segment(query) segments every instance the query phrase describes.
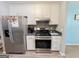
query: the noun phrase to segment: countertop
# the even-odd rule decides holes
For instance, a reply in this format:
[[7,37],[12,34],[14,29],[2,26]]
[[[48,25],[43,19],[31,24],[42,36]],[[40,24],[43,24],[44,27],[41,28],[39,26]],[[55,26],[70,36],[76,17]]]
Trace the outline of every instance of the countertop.
[[[54,30],[50,32],[51,36],[62,36],[62,32],[61,32]],[[35,36],[35,32],[33,33],[28,33],[27,36]]]
[[51,36],[62,36],[62,32],[56,31],[58,30],[54,30],[52,31],[51,32]]

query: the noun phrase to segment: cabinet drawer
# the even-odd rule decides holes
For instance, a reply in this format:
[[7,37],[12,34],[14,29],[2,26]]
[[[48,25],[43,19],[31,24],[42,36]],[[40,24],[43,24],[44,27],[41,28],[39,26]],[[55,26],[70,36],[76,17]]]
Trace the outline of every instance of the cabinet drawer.
[[55,41],[60,42],[60,39],[56,38],[57,39],[52,39],[52,41]]
[[61,36],[52,36],[52,39],[57,38],[61,39]]
[[26,36],[27,39],[35,39],[35,36]]

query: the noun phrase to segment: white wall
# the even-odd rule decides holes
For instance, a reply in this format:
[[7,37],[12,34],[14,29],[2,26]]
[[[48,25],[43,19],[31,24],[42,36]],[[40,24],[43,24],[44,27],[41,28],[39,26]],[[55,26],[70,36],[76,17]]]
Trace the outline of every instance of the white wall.
[[8,4],[5,2],[0,1],[0,16],[8,15],[8,10],[9,12],[8,8]]

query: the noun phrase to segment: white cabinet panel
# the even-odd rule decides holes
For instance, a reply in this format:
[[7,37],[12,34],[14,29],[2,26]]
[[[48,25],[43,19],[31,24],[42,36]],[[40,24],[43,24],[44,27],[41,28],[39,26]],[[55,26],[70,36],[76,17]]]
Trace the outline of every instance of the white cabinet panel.
[[35,11],[36,17],[50,17],[50,4],[36,4],[36,9],[35,7],[36,13]]
[[50,17],[50,5],[48,4],[44,5],[42,7],[42,16],[45,17]]
[[42,15],[42,5],[40,4],[36,4],[35,7],[35,17],[41,17]]
[[49,24],[51,25],[56,24],[58,24],[59,20],[58,22],[59,18],[59,4],[53,4],[51,5],[50,14],[50,18],[51,20]]
[[27,42],[27,50],[35,50],[35,36],[27,36],[27,40],[26,38]]
[[51,44],[51,50],[59,51],[60,47],[60,45],[61,37],[59,36],[52,36],[52,44],[51,42],[52,46]]

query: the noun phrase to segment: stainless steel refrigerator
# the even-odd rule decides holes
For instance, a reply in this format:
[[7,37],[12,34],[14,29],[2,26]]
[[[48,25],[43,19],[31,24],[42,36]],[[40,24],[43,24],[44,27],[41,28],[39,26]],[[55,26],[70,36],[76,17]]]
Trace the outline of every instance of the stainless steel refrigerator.
[[7,54],[13,53],[11,54],[17,53],[21,53],[19,54],[24,53],[26,52],[26,44],[25,39],[26,33],[25,29],[26,31],[25,26],[26,26],[24,22],[25,22],[26,18],[27,17],[19,16],[3,16],[2,19],[2,25],[3,33],[5,48]]

